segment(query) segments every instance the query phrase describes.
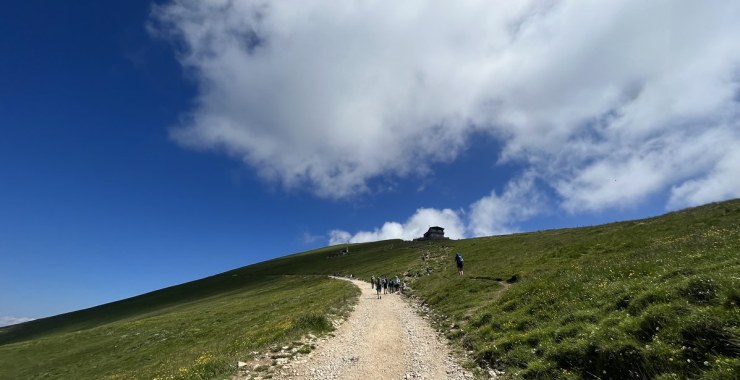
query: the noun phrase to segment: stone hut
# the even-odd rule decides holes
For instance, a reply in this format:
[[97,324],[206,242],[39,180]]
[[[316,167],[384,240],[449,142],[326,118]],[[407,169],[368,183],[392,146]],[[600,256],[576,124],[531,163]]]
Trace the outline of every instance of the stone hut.
[[424,233],[423,237],[415,239],[416,241],[431,240],[450,239],[444,236],[444,228],[437,226],[432,226],[434,227],[430,227],[426,233]]

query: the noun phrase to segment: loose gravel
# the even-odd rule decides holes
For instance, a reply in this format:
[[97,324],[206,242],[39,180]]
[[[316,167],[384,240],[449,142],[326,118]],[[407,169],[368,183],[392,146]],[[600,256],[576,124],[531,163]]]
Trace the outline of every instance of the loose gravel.
[[307,355],[295,359],[275,371],[272,378],[279,379],[465,379],[472,378],[471,374],[455,363],[444,339],[437,334],[425,320],[415,313],[408,303],[398,294],[382,295],[382,299],[377,299],[376,293],[367,282],[348,279],[363,291],[358,303],[348,319],[336,329],[333,337],[318,342],[316,349]]

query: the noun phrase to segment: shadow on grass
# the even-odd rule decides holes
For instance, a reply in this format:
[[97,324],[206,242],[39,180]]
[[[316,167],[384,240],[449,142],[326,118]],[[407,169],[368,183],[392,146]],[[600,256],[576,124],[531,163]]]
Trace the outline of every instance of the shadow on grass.
[[483,280],[497,282],[503,281],[502,278],[498,277],[482,276],[471,276],[467,278],[478,280]]

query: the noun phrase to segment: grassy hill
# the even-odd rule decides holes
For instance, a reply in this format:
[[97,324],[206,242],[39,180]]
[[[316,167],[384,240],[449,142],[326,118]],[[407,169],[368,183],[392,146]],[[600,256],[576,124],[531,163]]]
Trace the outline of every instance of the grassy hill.
[[[654,218],[590,227],[451,241],[429,242],[387,241],[349,246],[350,254],[336,255],[341,247],[329,247],[276,259],[103,306],[0,329],[0,378],[163,378],[202,379],[224,377],[235,371],[235,361],[249,358],[251,352],[292,341],[309,332],[325,333],[331,329],[328,319],[343,314],[358,292],[348,284],[326,278],[325,274],[400,275],[412,284],[413,292],[431,307],[437,326],[459,347],[469,352],[477,367],[503,369],[506,377],[534,379],[669,379],[692,378],[715,379],[740,378],[740,199],[681,211]],[[453,259],[455,251],[465,256],[465,277],[457,276]]]
[[348,283],[317,276],[255,276],[246,268],[98,307],[0,329],[0,379],[209,379],[235,373],[237,360],[248,360],[254,351],[261,351],[271,346],[289,344],[307,333],[325,333],[332,329],[329,318],[344,315],[360,292]]

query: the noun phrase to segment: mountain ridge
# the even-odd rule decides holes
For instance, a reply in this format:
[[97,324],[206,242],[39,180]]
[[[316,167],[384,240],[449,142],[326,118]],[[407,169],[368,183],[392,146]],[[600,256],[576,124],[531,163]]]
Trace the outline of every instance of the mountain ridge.
[[[603,372],[601,378],[718,378],[738,371],[740,360],[738,292],[740,281],[740,199],[671,212],[657,217],[601,225],[438,242],[410,242],[391,240],[350,245],[350,253],[343,256],[332,255],[345,245],[331,246],[285,256],[103,305],[0,329],[0,358],[12,359],[21,353],[32,356],[48,352],[30,346],[47,344],[71,336],[91,334],[90,339],[101,339],[100,331],[120,332],[138,324],[151,326],[152,336],[160,330],[174,331],[175,320],[180,329],[199,329],[199,322],[208,325],[215,337],[229,333],[198,318],[207,311],[224,314],[223,324],[234,322],[232,326],[246,336],[252,334],[249,318],[256,315],[265,326],[279,326],[280,333],[265,341],[233,342],[222,346],[208,339],[192,341],[213,355],[213,372],[203,370],[201,378],[231,371],[236,358],[248,357],[252,351],[307,332],[322,332],[322,319],[347,312],[353,290],[325,279],[325,275],[336,274],[367,278],[371,275],[398,275],[411,284],[413,294],[432,308],[431,319],[460,350],[471,353],[467,368],[500,370],[515,378],[588,378],[588,373]],[[159,374],[176,374],[179,368],[189,368],[185,362],[164,366],[177,347],[158,354],[148,354],[155,365],[137,370],[124,369],[146,360],[120,358],[125,365],[112,367],[136,378]],[[289,318],[303,302],[321,303],[309,319]],[[452,256],[461,251],[465,257],[465,277],[457,276]],[[276,306],[274,313],[238,305],[236,300]],[[77,366],[74,358],[59,356],[54,363],[64,368]],[[35,374],[40,370],[20,364],[12,374]],[[501,280],[516,279],[509,290],[497,297]],[[300,320],[318,320],[317,326],[304,326]],[[315,287],[327,300],[312,299]],[[203,354],[188,352],[190,364]],[[295,299],[295,305],[285,304],[284,299]],[[104,377],[92,370],[91,377]]]

